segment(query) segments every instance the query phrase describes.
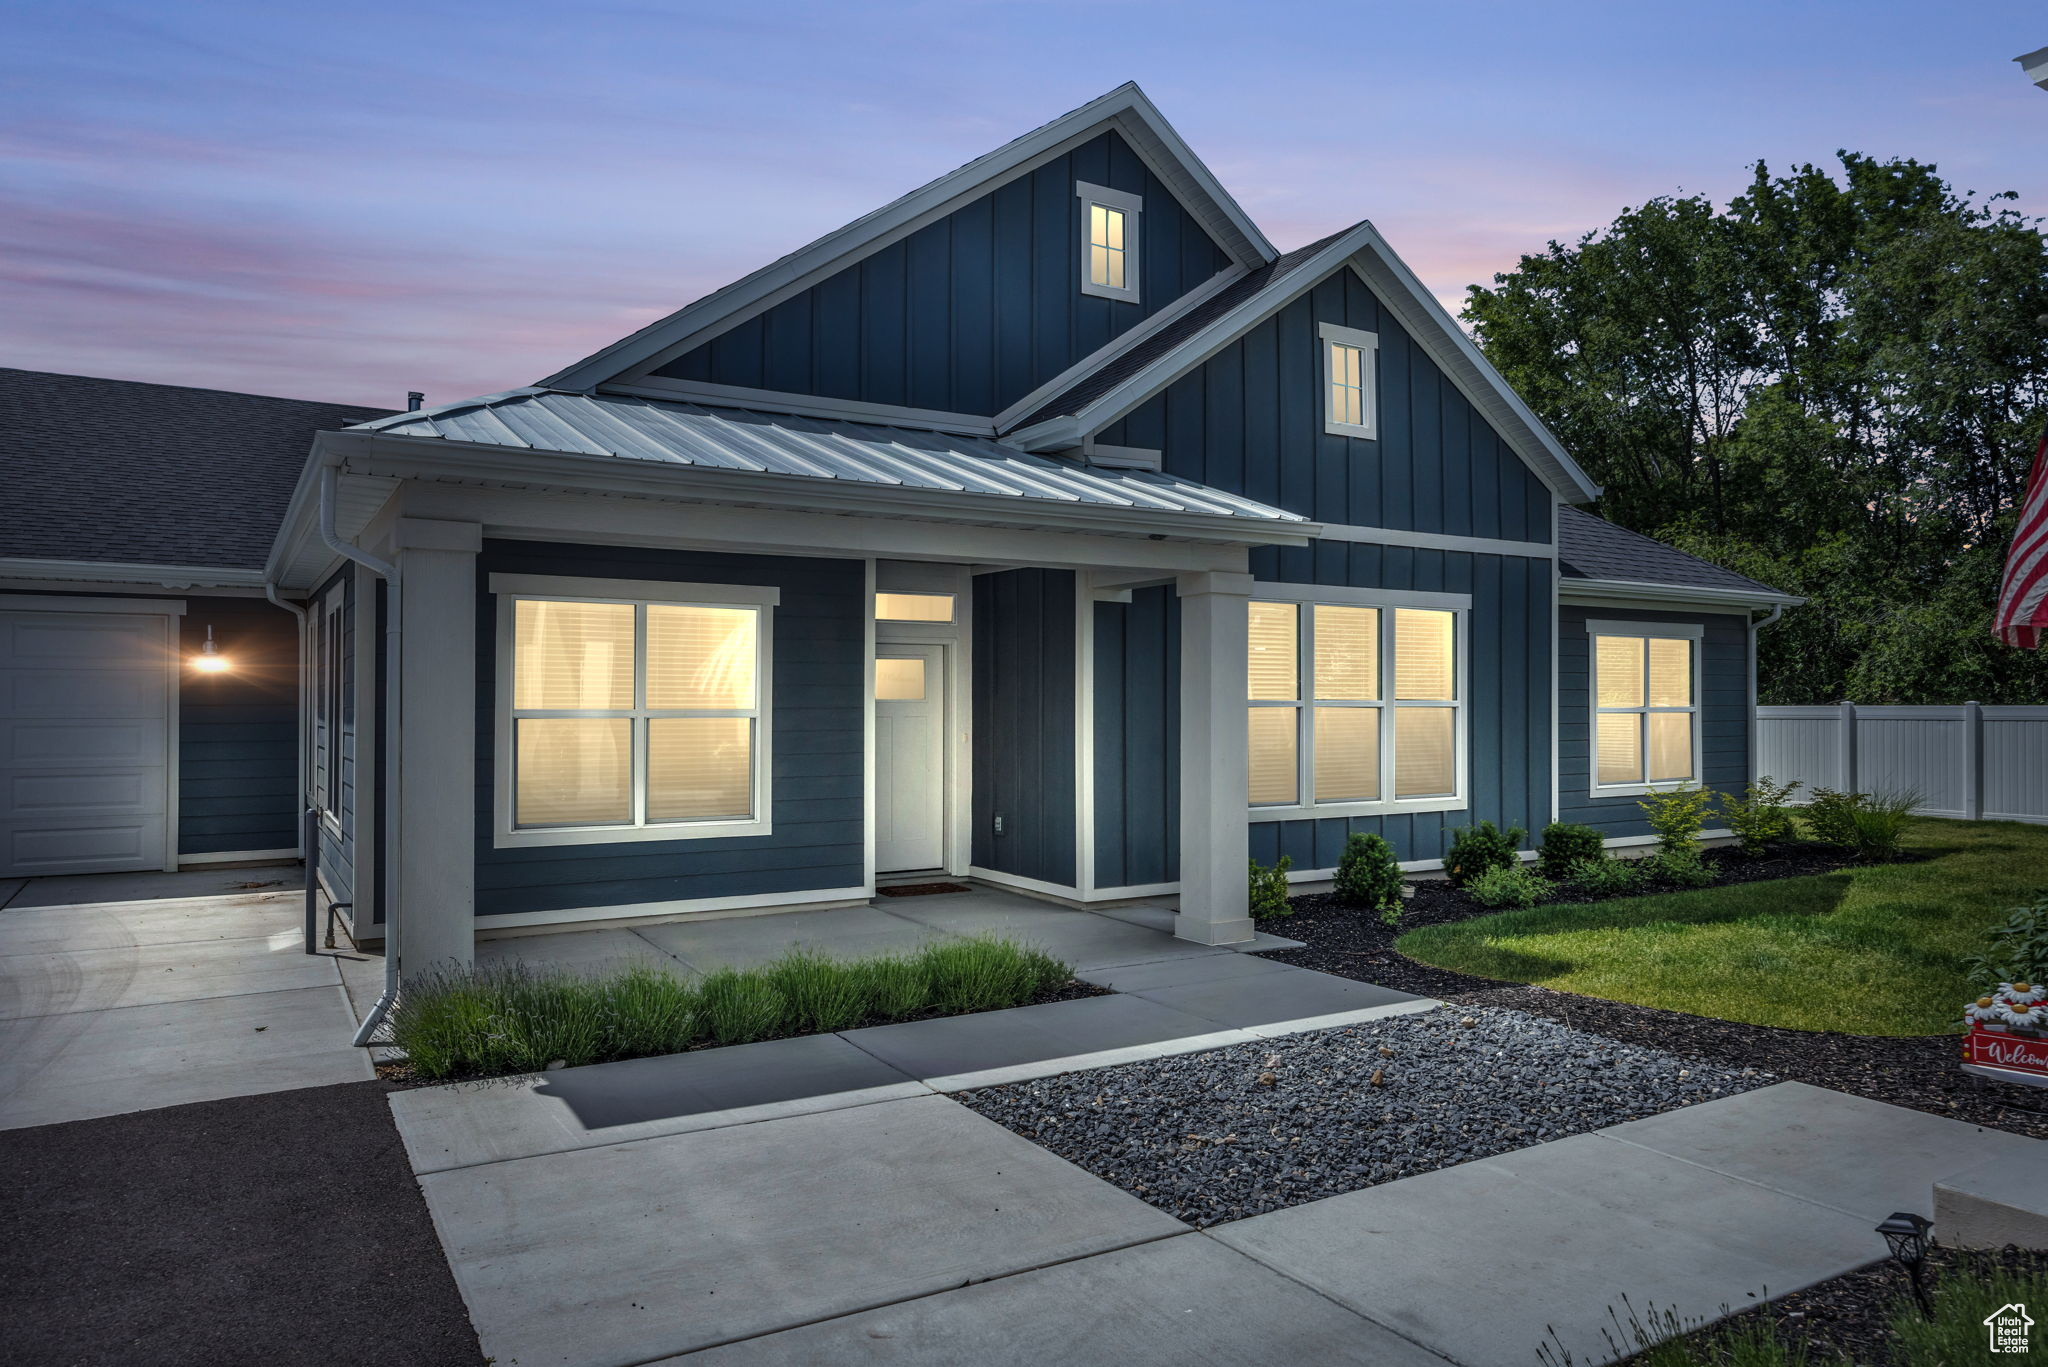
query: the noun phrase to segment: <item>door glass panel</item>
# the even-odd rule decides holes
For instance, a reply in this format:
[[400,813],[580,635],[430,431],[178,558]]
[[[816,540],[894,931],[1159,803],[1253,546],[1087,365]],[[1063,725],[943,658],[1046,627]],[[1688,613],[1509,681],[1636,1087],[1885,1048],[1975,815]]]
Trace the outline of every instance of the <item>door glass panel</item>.
[[603,825],[624,824],[632,819],[631,780],[631,720],[626,718],[521,718],[516,723],[516,823],[521,826]]
[[1641,749],[1641,713],[1603,713],[1597,715],[1597,745],[1598,781],[1603,784],[1630,783],[1641,782],[1643,773]]
[[1399,609],[1395,611],[1395,652],[1396,698],[1403,700],[1448,701],[1454,699],[1454,668],[1455,614],[1445,611]]
[[515,608],[514,707],[521,710],[625,710],[634,707],[634,608],[629,604],[518,600]]
[[1290,707],[1249,709],[1249,800],[1252,805],[1291,804],[1298,800],[1298,709]]
[[649,721],[648,756],[647,821],[654,822],[750,816],[752,808],[752,720],[748,718],[657,718]]
[[926,695],[926,661],[922,658],[891,658],[884,657],[876,659],[876,701],[922,701]]
[[1399,798],[1448,795],[1455,790],[1455,708],[1398,708],[1396,713],[1395,796]]
[[749,709],[755,706],[757,613],[754,609],[657,604],[647,607],[647,707],[654,709]]
[[1325,700],[1374,700],[1379,697],[1378,676],[1379,613],[1375,608],[1319,605],[1314,608],[1314,675],[1315,697]]
[[1299,697],[1298,666],[1297,605],[1290,603],[1254,602],[1249,605],[1248,699],[1261,701],[1292,701]]
[[1644,682],[1645,640],[1635,637],[1599,636],[1596,640],[1597,705],[1601,707],[1641,707],[1644,701]]
[[1648,642],[1648,700],[1651,707],[1687,707],[1692,705],[1692,643],[1689,639],[1651,638]]
[[1649,781],[1659,782],[1692,778],[1692,733],[1694,714],[1687,712],[1655,712],[1649,714]]
[[1315,800],[1319,802],[1369,800],[1379,797],[1379,739],[1380,709],[1368,707],[1318,707],[1314,714],[1314,770]]
[[878,620],[914,622],[949,623],[954,620],[954,595],[948,594],[878,592],[875,596],[875,615]]

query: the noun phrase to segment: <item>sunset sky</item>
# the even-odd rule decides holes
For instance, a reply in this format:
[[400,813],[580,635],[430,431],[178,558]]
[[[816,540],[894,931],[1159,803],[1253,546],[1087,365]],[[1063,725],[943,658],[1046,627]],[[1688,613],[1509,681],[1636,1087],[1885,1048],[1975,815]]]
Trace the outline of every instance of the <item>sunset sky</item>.
[[0,3],[0,365],[397,407],[411,388],[439,402],[527,383],[1121,82],[1135,78],[1282,250],[1368,216],[1447,303],[1552,238],[1572,238],[1659,193],[1734,193],[1752,163],[1831,162],[1837,148],[1934,161],[1959,189],[2018,191],[2025,212],[2048,215],[2048,92],[2030,87],[2010,58],[2048,42],[2041,1],[1773,3],[1330,4],[1012,3],[555,4],[48,3]]

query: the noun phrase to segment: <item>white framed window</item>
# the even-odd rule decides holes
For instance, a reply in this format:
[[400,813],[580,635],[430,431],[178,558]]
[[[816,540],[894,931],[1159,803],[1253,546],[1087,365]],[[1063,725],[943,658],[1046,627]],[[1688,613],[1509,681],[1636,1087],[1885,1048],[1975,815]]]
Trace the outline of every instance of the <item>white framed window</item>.
[[1323,352],[1325,433],[1377,440],[1377,390],[1376,375],[1377,335],[1372,333],[1324,322],[1318,329]]
[[498,600],[497,847],[686,839],[770,833],[771,668],[773,611],[780,593],[774,588],[499,574],[490,581]]
[[1595,795],[1625,796],[1694,785],[1701,781],[1702,761],[1699,712],[1701,627],[1694,625],[1592,620],[1587,622],[1592,710],[1592,790]]
[[1085,182],[1077,182],[1076,190],[1081,206],[1081,293],[1133,303],[1139,302],[1140,236],[1139,227],[1143,204],[1141,196]]
[[1253,820],[1453,810],[1466,806],[1465,654],[1470,601],[1466,596],[1304,586],[1259,585],[1250,607],[1247,683],[1249,767],[1248,800]]

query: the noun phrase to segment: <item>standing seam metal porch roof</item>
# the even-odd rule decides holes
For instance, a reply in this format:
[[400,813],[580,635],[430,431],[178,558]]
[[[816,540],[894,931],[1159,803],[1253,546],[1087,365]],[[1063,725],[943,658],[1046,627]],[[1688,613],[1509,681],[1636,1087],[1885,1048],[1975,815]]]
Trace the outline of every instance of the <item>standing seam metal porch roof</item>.
[[1279,524],[1306,524],[1302,516],[1197,483],[1149,471],[1091,467],[1029,453],[987,438],[704,406],[688,402],[524,389],[382,418],[349,430],[517,448],[876,485],[1218,517]]

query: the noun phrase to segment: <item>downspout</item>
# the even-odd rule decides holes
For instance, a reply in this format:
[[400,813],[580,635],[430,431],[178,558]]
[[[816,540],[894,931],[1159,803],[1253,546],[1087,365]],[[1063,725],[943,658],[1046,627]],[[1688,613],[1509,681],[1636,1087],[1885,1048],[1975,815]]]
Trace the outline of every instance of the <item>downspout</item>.
[[1749,779],[1753,784],[1762,776],[1760,770],[1760,750],[1761,730],[1758,712],[1758,682],[1757,637],[1762,630],[1778,622],[1783,615],[1784,604],[1772,606],[1769,615],[1762,619],[1751,619],[1749,634]]
[[[373,555],[338,535],[334,517],[339,468],[331,463],[323,467],[320,478],[318,528],[322,540],[331,550],[381,576],[386,584],[385,642],[385,724],[382,736],[385,754],[384,781],[387,804],[399,790],[400,751],[399,744],[402,690],[392,682],[400,676],[401,614],[400,572],[397,564]],[[399,933],[396,897],[388,897],[383,908],[385,924],[384,988],[351,1041],[356,1047],[366,1046],[396,999],[399,987]],[[383,869],[395,869],[402,823],[386,821],[378,874],[385,887],[395,889],[396,880],[382,878]]]
[[309,613],[306,609],[279,596],[276,583],[266,577],[263,588],[269,602],[292,613],[297,619],[298,665],[297,674],[299,695],[297,761],[298,790],[304,805],[298,827],[301,858],[306,868],[304,952],[315,954],[317,879],[313,826],[315,811],[308,792],[308,764],[310,693]]

